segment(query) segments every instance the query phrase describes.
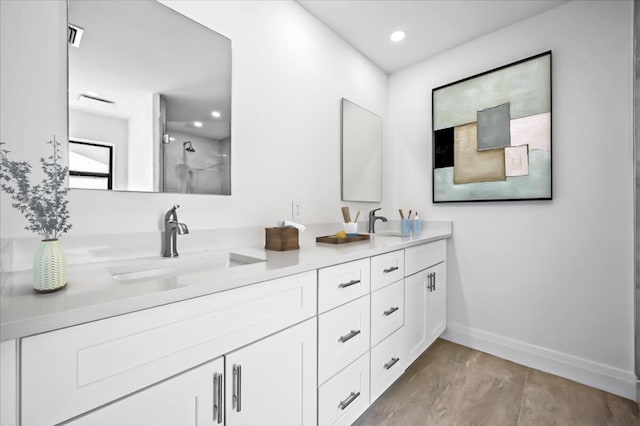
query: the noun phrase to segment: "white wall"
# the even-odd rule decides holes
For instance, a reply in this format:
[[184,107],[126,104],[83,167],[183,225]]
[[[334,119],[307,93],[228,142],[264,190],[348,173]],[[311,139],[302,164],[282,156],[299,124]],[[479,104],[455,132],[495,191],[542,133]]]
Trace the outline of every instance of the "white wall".
[[[4,148],[11,151],[10,160],[29,160],[34,167],[34,178],[37,182],[43,177],[39,167],[39,158],[51,155],[50,145],[45,143],[55,135],[58,140],[66,142],[67,133],[66,84],[66,66],[61,66],[66,59],[66,33],[59,23],[67,20],[65,2],[19,1],[4,1],[0,2],[0,51],[2,56],[0,62],[0,141],[5,142]],[[7,238],[17,234],[32,235],[23,229],[27,223],[18,212],[12,208],[10,198],[2,191],[0,197],[0,237]]]
[[[388,205],[417,209],[424,219],[453,219],[455,236],[449,251],[449,338],[622,394],[633,398],[633,347],[632,92],[632,5],[631,1],[573,2],[463,45],[390,76],[389,85],[388,144],[392,170],[386,176],[391,192]],[[553,118],[553,201],[431,204],[431,89],[547,50],[552,50]]]
[[[192,229],[271,225],[291,215],[291,201],[295,198],[303,203],[303,221],[309,223],[340,221],[340,98],[345,97],[385,118],[387,76],[294,2],[288,1],[191,1],[166,2],[179,11],[232,39],[233,73],[231,196],[191,195],[104,192],[80,190],[72,191],[70,209],[73,235],[158,231],[165,211],[173,204],[181,204],[180,218]],[[38,131],[37,136],[23,139],[37,142],[55,131],[60,135],[66,134],[66,20],[64,2],[36,2],[39,9],[23,10],[23,2],[2,0],[2,140],[12,141],[22,127],[31,127],[30,132]],[[3,198],[0,208],[2,238],[31,237],[23,228],[24,221]],[[5,33],[5,21],[18,22],[13,25],[32,30],[19,39]],[[5,132],[4,123],[10,120],[14,130]],[[29,55],[29,61],[16,62],[15,57]],[[38,118],[37,124],[26,124],[29,117]],[[35,93],[34,85],[41,88],[44,95]],[[5,51],[5,42],[16,46]],[[11,75],[5,75],[5,68],[11,70]]]

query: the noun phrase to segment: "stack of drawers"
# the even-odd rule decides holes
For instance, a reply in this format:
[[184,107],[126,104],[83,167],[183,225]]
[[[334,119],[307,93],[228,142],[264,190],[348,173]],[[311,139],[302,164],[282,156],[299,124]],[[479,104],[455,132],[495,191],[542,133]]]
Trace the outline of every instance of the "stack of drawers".
[[322,269],[318,273],[319,288],[318,297],[319,326],[318,335],[319,359],[318,357],[319,413],[318,423],[322,425],[349,424],[356,420],[369,406],[369,359],[370,337],[370,260],[367,258]]
[[404,254],[403,249],[378,256],[320,269],[318,279],[319,328],[318,333],[319,360],[318,371],[319,395],[319,425],[349,424],[356,420],[404,371],[406,364],[399,355],[403,346],[402,329],[404,322]]
[[403,329],[405,316],[404,299],[404,250],[399,250],[371,258],[371,388],[371,402],[375,401],[402,373],[408,365],[401,354],[403,346]]

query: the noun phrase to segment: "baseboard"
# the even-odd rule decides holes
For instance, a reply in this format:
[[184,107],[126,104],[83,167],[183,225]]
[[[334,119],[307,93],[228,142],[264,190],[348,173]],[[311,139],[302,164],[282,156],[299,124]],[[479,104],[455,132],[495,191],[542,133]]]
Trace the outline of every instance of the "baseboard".
[[631,371],[627,371],[563,353],[484,331],[455,324],[448,323],[447,328],[441,337],[446,340],[497,356],[504,359],[549,373],[615,394],[628,399],[635,401],[637,396],[635,374]]

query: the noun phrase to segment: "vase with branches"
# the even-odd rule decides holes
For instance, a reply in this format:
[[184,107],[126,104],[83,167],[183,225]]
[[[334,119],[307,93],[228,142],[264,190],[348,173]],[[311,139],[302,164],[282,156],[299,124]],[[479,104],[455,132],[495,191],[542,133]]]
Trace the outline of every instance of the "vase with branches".
[[72,228],[69,222],[68,199],[68,189],[65,184],[68,168],[61,165],[61,157],[60,143],[55,137],[46,143],[52,145],[52,154],[46,158],[40,158],[40,164],[45,176],[40,183],[32,184],[31,179],[32,166],[28,162],[10,160],[8,156],[10,152],[3,147],[4,143],[0,143],[0,188],[10,196],[12,206],[16,209],[26,218],[28,223],[25,228],[41,236],[43,240],[34,258],[34,288],[38,291],[45,292],[57,290],[65,286],[67,282],[66,275],[66,258],[59,244],[58,238]]

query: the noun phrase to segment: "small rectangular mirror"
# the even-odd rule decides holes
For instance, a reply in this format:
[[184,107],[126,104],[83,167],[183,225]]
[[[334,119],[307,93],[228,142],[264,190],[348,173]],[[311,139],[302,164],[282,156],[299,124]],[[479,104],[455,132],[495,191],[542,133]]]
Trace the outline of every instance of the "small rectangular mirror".
[[381,117],[344,98],[341,103],[342,121],[342,201],[370,202],[382,202],[382,121]]

